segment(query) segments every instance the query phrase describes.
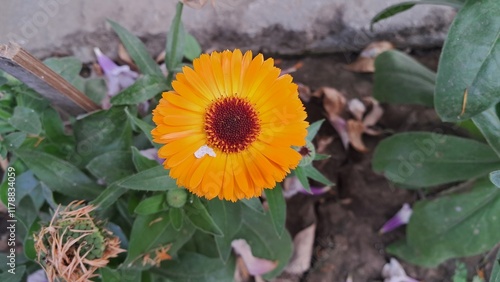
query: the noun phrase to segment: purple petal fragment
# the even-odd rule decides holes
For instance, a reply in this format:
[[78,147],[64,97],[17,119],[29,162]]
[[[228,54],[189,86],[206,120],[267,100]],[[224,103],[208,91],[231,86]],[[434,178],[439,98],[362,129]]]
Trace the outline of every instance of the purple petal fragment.
[[412,214],[412,210],[409,204],[405,203],[399,211],[390,219],[383,225],[379,232],[381,234],[383,234],[391,231],[399,227],[408,223]]
[[391,258],[389,263],[388,263],[383,266],[382,273],[382,277],[384,278],[384,282],[419,282],[419,281],[415,279],[408,276],[407,275],[405,271],[401,265],[396,259],[392,258]]
[[295,176],[291,176],[293,177],[287,177],[284,181],[284,185],[285,189],[283,190],[283,194],[285,198],[289,198],[293,196],[298,193],[309,195],[315,195],[313,196],[321,195],[331,190],[331,186],[318,187],[312,186],[310,187],[311,191],[311,193],[308,192],[301,183],[299,179]]
[[245,239],[238,239],[232,241],[231,245],[236,254],[240,255],[244,262],[246,267],[247,267],[248,271],[251,275],[256,276],[262,275],[271,271],[276,268],[278,262],[255,257],[253,256],[250,245],[246,241]]

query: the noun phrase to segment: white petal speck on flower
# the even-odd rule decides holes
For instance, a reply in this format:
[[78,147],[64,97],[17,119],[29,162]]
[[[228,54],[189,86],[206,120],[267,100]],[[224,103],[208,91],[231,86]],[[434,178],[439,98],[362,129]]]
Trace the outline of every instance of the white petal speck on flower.
[[384,278],[384,282],[419,282],[419,281],[415,279],[408,276],[407,275],[405,271],[401,265],[396,259],[392,258],[391,258],[389,263],[388,263],[383,266],[382,273],[382,277]]
[[195,157],[199,159],[205,156],[206,155],[208,155],[212,157],[216,157],[216,154],[214,150],[210,147],[206,145],[203,145],[194,153]]
[[42,269],[41,269],[34,272],[27,277],[27,282],[48,282],[48,280],[44,270]]
[[390,219],[383,225],[379,232],[381,234],[383,234],[391,231],[399,227],[408,223],[411,217],[412,213],[412,209],[408,203],[405,203],[399,211]]
[[269,272],[276,268],[278,262],[272,261],[266,259],[254,257],[251,250],[250,246],[245,239],[238,239],[232,241],[231,245],[235,252],[237,254],[241,256],[249,273],[254,276],[258,276]]

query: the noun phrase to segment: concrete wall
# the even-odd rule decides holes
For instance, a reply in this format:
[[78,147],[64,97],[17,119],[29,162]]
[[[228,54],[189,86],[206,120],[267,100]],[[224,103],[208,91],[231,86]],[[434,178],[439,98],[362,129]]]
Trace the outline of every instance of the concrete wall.
[[[455,13],[454,9],[437,6],[419,6],[376,25],[373,33],[369,29],[369,21],[379,10],[402,0],[215,0],[215,6],[208,5],[199,10],[185,7],[183,17],[186,29],[198,38],[205,49],[230,49],[236,47],[280,54],[293,54],[351,51],[359,50],[374,39],[387,39],[395,43],[400,47],[433,47],[441,44]],[[107,18],[117,21],[143,39],[153,54],[159,53],[164,47],[165,36],[175,11],[176,0],[151,0],[145,1],[99,0],[1,0],[2,8],[0,12],[0,43],[14,38],[36,55],[42,57],[52,54],[74,55],[88,62],[93,59],[92,48],[98,46],[111,56],[116,54],[117,38],[106,22]]]

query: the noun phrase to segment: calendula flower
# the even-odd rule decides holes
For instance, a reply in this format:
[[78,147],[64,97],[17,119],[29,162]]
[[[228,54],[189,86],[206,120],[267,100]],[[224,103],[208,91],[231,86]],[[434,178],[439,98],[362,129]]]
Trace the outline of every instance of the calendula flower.
[[165,168],[170,170],[170,176],[176,179],[179,186],[183,186],[195,194],[210,199],[216,197],[233,201],[240,199],[260,196],[264,188],[272,188],[286,176],[301,161],[301,156],[292,146],[305,146],[308,125],[303,105],[298,96],[297,85],[293,83],[290,75],[280,75],[280,69],[275,67],[273,59],[264,60],[261,54],[253,58],[250,50],[244,54],[239,50],[205,54],[193,61],[194,69],[185,66],[172,83],[174,91],[166,92],[153,112],[153,120],[157,126],[152,132],[154,141],[165,145],[159,149],[159,157],[167,159],[164,163]]
[[108,230],[104,228],[104,222],[95,219],[91,215],[95,207],[90,205],[84,205],[82,201],[78,202],[76,201],[71,203],[63,210],[57,209],[49,225],[41,229],[39,233],[34,235],[35,241],[35,248],[38,254],[37,261],[46,272],[48,281],[91,281],[91,277],[96,277],[95,271],[100,268],[106,266],[111,258],[115,257],[124,250],[120,248],[120,240]]

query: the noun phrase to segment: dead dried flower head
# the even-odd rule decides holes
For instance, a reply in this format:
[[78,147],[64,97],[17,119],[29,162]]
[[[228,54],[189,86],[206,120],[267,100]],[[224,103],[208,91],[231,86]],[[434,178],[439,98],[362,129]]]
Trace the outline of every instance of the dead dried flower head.
[[35,248],[38,254],[37,261],[47,273],[47,277],[49,281],[70,281],[74,282],[87,281],[96,276],[95,271],[100,268],[106,266],[111,258],[115,257],[120,253],[126,251],[120,248],[120,240],[104,227],[104,222],[96,219],[92,216],[95,206],[89,205],[85,205],[83,201],[74,201],[61,211],[60,205],[55,212],[49,225],[42,228],[39,233],[34,235],[35,241]]

